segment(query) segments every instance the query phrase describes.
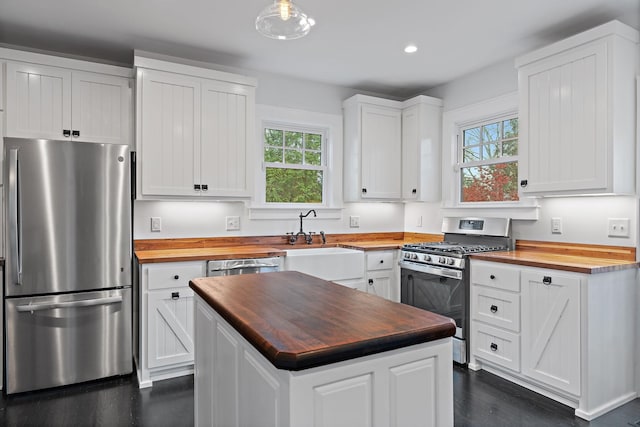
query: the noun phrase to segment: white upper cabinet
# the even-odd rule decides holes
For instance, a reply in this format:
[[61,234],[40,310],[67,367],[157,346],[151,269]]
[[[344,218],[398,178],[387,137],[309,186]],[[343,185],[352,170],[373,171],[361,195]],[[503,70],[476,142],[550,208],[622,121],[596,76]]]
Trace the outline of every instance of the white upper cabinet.
[[631,193],[635,192],[635,79],[638,56],[638,31],[614,21],[530,53],[516,60],[519,76],[520,109],[519,113],[520,133],[520,182],[523,195],[560,195],[564,194]]
[[402,199],[406,201],[421,201],[426,202],[439,201],[441,197],[441,159],[440,155],[442,116],[442,100],[421,95],[404,102],[402,113]]
[[141,191],[143,195],[190,196],[198,193],[193,186],[200,181],[196,168],[199,164],[200,136],[200,85],[199,80],[185,76],[153,70],[140,70],[138,74],[138,89],[142,95],[138,102],[140,106],[138,128],[141,137],[138,142],[138,170],[140,177]]
[[251,170],[248,166],[254,139],[255,91],[255,80],[247,77],[136,56],[138,91],[138,125],[137,148],[139,161],[138,174],[138,198],[202,197],[231,198],[250,198]]
[[440,200],[441,185],[440,170],[441,159],[440,155],[441,135],[442,103],[440,99],[424,96],[419,96],[402,102],[360,95],[356,95],[343,102],[344,118],[344,201],[374,201],[378,200],[433,201]]
[[400,102],[360,95],[356,95],[344,101],[343,105],[344,115],[344,197],[345,201],[384,200],[399,200],[401,196],[401,134],[402,130]]
[[129,144],[131,133],[132,97],[128,78],[124,77],[82,71],[52,66],[19,62],[8,62],[6,66],[6,136],[30,138],[69,139],[90,142]]

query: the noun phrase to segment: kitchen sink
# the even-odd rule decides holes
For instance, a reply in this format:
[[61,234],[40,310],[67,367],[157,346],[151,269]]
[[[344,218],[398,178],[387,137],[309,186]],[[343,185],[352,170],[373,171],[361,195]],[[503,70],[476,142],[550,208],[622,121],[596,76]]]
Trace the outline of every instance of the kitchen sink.
[[364,273],[364,253],[358,250],[336,247],[330,247],[326,248],[316,248],[296,249],[286,250],[287,254],[284,261],[284,270],[293,270],[308,274],[322,279],[331,281],[338,280],[359,279],[363,277]]

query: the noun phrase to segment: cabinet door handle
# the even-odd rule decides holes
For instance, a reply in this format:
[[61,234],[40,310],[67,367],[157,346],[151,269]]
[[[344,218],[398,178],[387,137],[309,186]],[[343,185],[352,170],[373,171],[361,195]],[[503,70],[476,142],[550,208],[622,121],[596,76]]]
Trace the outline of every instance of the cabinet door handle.
[[551,276],[544,276],[542,281],[544,285],[550,285],[552,283],[552,279]]
[[174,279],[177,280],[179,279],[179,275],[174,275]]
[[490,310],[492,313],[496,313],[498,311],[498,307],[495,305],[491,305]]
[[520,186],[523,188],[527,187],[528,183],[528,180],[521,180],[520,182]]
[[369,286],[373,286],[374,281],[373,279],[369,279],[368,282]]
[[362,193],[365,194],[367,193],[367,189],[366,188],[362,188]]
[[494,280],[495,279],[495,275],[491,274],[490,277],[491,280]]
[[203,184],[201,187],[203,191],[207,191],[208,190],[208,186],[207,184]]
[[201,185],[199,184],[194,184],[194,190],[199,191],[201,190]]
[[72,132],[72,136],[76,138],[80,136],[80,131],[78,130],[73,130]]
[[180,298],[180,296],[179,292],[172,292],[171,294],[171,298],[172,300],[176,300]]
[[491,343],[490,348],[494,352],[498,350],[498,345],[495,343]]
[[67,129],[63,129],[63,135],[64,137],[68,137],[71,136],[71,130]]
[[417,189],[413,188],[415,189],[412,189],[412,194],[417,194]]

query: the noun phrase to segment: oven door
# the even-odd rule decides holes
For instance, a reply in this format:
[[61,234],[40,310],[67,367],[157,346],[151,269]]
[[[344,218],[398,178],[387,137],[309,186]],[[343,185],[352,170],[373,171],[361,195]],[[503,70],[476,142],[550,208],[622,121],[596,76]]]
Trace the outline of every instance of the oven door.
[[457,327],[454,339],[454,360],[459,363],[466,364],[466,344],[465,340],[468,333],[468,311],[467,307],[468,291],[465,287],[465,271],[448,268],[418,264],[405,261],[401,261],[401,302],[416,307],[454,319]]

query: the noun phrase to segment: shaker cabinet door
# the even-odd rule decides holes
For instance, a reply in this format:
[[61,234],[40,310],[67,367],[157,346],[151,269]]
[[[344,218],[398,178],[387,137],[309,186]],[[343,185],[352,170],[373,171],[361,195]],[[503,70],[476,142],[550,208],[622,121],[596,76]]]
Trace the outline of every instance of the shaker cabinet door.
[[141,176],[141,195],[158,196],[199,196],[200,190],[194,186],[199,183],[200,167],[199,159],[200,155],[200,86],[199,80],[180,75],[151,70],[142,70],[142,92],[141,119],[137,122],[141,128],[141,141],[139,165]]
[[[18,63],[8,62],[7,66],[6,87],[6,136],[28,138],[61,139],[71,139],[71,88],[72,84],[71,71],[66,69],[27,63]],[[64,130],[70,131],[66,137]]]

